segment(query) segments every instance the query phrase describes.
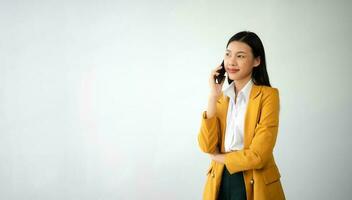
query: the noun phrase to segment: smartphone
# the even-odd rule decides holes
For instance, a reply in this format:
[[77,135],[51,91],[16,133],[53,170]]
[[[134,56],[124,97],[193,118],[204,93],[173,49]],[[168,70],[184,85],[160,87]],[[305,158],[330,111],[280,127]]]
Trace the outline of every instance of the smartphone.
[[221,64],[222,68],[216,71],[220,73],[219,74],[217,77],[216,75],[214,76],[215,82],[215,83],[220,84],[223,80],[225,77],[225,73],[226,71],[224,66],[224,62],[223,60]]

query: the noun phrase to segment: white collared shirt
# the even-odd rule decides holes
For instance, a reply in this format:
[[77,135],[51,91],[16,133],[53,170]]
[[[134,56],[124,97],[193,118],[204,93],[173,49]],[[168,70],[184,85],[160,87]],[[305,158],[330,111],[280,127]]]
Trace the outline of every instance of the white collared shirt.
[[225,152],[229,152],[233,150],[242,150],[244,141],[244,128],[245,116],[249,98],[250,92],[253,84],[253,80],[249,80],[243,88],[239,92],[235,103],[235,99],[234,80],[231,84],[227,85],[223,91],[225,96],[229,96],[230,99],[228,108],[227,117],[227,124],[226,128],[224,145],[225,149]]

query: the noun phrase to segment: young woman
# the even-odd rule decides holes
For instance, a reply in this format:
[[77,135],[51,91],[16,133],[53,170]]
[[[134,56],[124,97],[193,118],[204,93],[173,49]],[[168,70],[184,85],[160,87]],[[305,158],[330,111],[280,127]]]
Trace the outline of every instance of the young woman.
[[222,91],[224,80],[219,84],[214,81],[214,76],[220,75],[217,71],[221,66],[216,67],[211,73],[209,79],[210,91],[207,110],[202,112],[201,125],[198,137],[199,146],[202,151],[210,155],[211,163],[207,172],[207,180],[204,188],[203,199],[208,200],[282,200],[286,198],[281,184],[279,171],[274,159],[273,152],[278,132],[279,116],[279,93],[277,88],[271,87],[267,73],[264,47],[259,37],[254,32],[242,31],[231,37],[227,44],[224,59],[224,64],[227,75],[228,86]]

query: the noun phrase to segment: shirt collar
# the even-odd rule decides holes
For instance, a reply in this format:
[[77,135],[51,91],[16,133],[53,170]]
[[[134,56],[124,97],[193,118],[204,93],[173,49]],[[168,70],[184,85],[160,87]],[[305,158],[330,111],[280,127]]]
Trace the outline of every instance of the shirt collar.
[[[249,97],[250,93],[253,83],[252,79],[250,79],[246,84],[240,91],[238,96],[239,96],[243,95],[245,102]],[[223,90],[223,93],[227,96],[234,99],[235,97],[234,85],[235,81],[232,81],[232,83],[225,86]]]

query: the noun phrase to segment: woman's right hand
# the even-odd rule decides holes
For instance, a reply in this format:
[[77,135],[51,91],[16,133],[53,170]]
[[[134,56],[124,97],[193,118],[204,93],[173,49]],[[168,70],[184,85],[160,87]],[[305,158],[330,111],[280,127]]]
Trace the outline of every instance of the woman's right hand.
[[220,74],[216,71],[220,69],[221,69],[222,66],[220,64],[219,66],[212,70],[209,78],[210,93],[210,96],[216,98],[220,96],[222,91],[222,87],[225,80],[225,77],[220,84],[217,84],[215,81],[214,77],[216,74],[216,76]]

